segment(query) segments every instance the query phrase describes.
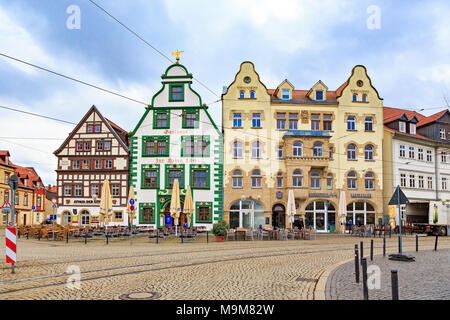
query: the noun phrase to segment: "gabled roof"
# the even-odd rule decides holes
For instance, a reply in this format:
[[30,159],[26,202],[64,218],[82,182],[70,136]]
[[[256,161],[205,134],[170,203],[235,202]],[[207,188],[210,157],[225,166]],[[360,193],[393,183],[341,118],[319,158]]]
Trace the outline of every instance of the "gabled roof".
[[386,125],[384,125],[384,128],[398,135],[404,136],[421,139],[433,142],[435,142],[437,141],[430,138],[424,136],[417,133],[415,135],[407,133],[401,132],[397,130],[391,128]]
[[10,156],[10,154],[8,150],[0,150],[0,156]]
[[404,109],[387,107],[383,106],[383,113],[384,123],[386,124],[395,121],[399,119],[404,115],[409,119],[410,119],[415,116],[419,121],[420,122],[425,116],[415,111],[408,110]]
[[420,127],[431,123],[441,118],[444,114],[448,112],[450,113],[450,110],[446,109],[435,114],[429,116],[422,119],[420,119],[419,124],[418,122],[417,127]]
[[103,116],[94,104],[92,106],[81,120],[77,125],[72,131],[62,144],[54,153],[56,155],[61,152],[64,147],[65,147],[86,121],[88,119],[89,115],[95,112],[99,115],[101,119],[106,125],[114,135],[125,150],[129,151],[128,143],[128,139],[126,139],[126,132],[118,126],[109,120],[103,117]]
[[315,83],[311,89],[310,89],[306,95],[308,97],[309,97],[311,93],[312,93],[314,88],[319,84],[322,84],[326,89],[328,93],[328,88],[320,79],[319,81]]

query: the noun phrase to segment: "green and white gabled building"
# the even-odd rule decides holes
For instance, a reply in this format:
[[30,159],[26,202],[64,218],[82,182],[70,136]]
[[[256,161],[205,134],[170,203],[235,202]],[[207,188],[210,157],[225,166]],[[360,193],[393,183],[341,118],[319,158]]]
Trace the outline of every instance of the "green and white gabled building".
[[[207,106],[202,104],[202,100],[199,94],[192,89],[192,76],[185,67],[177,63],[168,67],[162,77],[162,87],[153,97],[151,102],[130,137],[131,162],[130,169],[130,181],[134,188],[136,197],[136,216],[132,224],[140,226],[151,225],[157,228],[167,225],[165,216],[169,215],[172,187],[174,179],[179,179],[180,189],[180,199],[183,207],[187,186],[191,185],[195,213],[191,218],[191,226],[205,226],[208,230],[212,229],[212,225],[222,219],[222,210],[223,168],[222,164],[223,146],[222,135],[207,110]],[[186,221],[186,217],[181,213],[179,225],[183,225]]]

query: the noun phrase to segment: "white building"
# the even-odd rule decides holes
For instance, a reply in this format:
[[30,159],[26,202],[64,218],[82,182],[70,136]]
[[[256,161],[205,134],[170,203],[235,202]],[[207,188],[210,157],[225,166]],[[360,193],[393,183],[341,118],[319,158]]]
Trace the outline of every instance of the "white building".
[[[136,191],[137,209],[136,219],[132,222],[136,225],[151,225],[156,228],[169,225],[174,225],[174,221],[169,221],[172,186],[175,179],[179,179],[182,209],[186,193],[186,187],[191,186],[195,213],[191,219],[191,226],[205,226],[209,231],[213,224],[222,218],[222,136],[209,114],[206,105],[202,104],[202,99],[191,87],[193,77],[183,65],[177,63],[168,67],[162,77],[162,88],[153,96],[151,104],[146,110],[130,137],[132,158],[131,167],[131,183]],[[187,220],[185,214],[181,213],[178,225],[185,225]]]

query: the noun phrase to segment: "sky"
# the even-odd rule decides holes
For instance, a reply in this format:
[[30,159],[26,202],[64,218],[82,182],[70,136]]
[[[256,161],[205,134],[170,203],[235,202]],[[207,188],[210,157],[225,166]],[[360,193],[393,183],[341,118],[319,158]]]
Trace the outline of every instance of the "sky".
[[[223,89],[232,82],[242,61],[252,61],[263,83],[269,88],[275,88],[286,78],[298,89],[309,89],[320,79],[333,91],[347,80],[354,65],[363,64],[386,106],[417,110],[424,109],[423,114],[430,115],[446,107],[444,96],[450,97],[450,3],[446,1],[393,1],[267,0],[150,0],[94,0],[168,57],[177,50],[184,50],[180,61],[208,90],[195,81],[193,87],[202,97],[216,123],[221,125],[221,103],[217,102]],[[1,0],[0,5],[0,52],[33,63],[147,103],[161,87],[161,77],[170,62],[130,33],[87,0]],[[15,108],[77,123],[94,103],[102,114],[128,131],[132,131],[143,114],[145,106],[0,57],[0,106]],[[46,184],[55,184],[57,159],[53,153],[73,129],[72,125],[0,109],[0,150],[9,150],[14,163],[35,168]],[[80,8],[79,29],[67,28],[67,21],[74,22],[71,6]]]

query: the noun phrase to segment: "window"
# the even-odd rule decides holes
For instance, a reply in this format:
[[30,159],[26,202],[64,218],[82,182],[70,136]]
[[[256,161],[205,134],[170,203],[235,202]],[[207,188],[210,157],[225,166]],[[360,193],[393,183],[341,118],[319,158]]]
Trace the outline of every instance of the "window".
[[316,100],[324,100],[323,97],[324,99],[323,91],[321,90],[317,90],[316,93]]
[[82,185],[78,184],[74,186],[74,196],[80,196],[84,195],[82,193]]
[[[24,206],[28,206],[28,194],[25,193],[24,196]],[[40,197],[38,199],[38,203],[37,205],[39,208],[40,204]]]
[[322,157],[323,155],[323,144],[320,142],[315,142],[313,146],[313,153],[314,157]]
[[67,211],[66,210],[63,214],[63,223],[71,223],[71,213]]
[[112,169],[113,164],[113,160],[105,160],[105,169]]
[[114,197],[119,197],[120,195],[120,185],[116,184],[112,184],[114,185],[111,185],[111,195]]
[[97,169],[101,169],[102,167],[102,161],[100,160],[95,160],[94,163],[94,168]]
[[234,142],[233,145],[233,158],[243,158],[243,152],[242,143],[240,142]]
[[311,114],[311,130],[315,131],[319,131],[320,129],[320,114]]
[[289,113],[289,129],[292,130],[297,130],[298,126],[298,114],[296,113]]
[[197,112],[185,112],[184,115],[184,128],[196,128],[198,124],[198,116]]
[[143,187],[146,188],[158,188],[158,170],[154,169],[144,169],[143,172],[144,179],[143,183]]
[[76,152],[77,151],[83,151],[83,144],[84,146],[83,142],[77,142]]
[[[41,196],[38,196],[37,199],[37,207],[40,207],[41,205]],[[27,205],[28,200],[28,196],[26,193],[25,196],[24,196],[26,200],[24,204],[25,205]]]
[[433,161],[432,152],[431,150],[427,150],[427,160],[428,162],[432,162]]
[[404,147],[404,145],[400,145],[399,150],[399,156],[403,158],[406,157],[405,145]]
[[402,174],[404,173],[400,174],[400,181],[401,183],[400,182],[401,187],[406,187],[406,174]]
[[87,127],[87,131],[88,133],[92,133],[93,131],[93,125],[88,125]]
[[331,161],[333,158],[333,147],[329,147],[329,157]]
[[6,173],[5,171],[5,184],[8,185],[9,185],[9,183],[10,173]]
[[425,188],[424,187],[424,177],[422,176],[418,176],[418,187],[421,189]]
[[351,172],[349,172],[347,176],[347,186],[349,190],[353,190],[357,189],[357,177],[355,172],[353,171]]
[[356,160],[356,150],[357,150],[355,145],[354,144],[350,144],[347,148],[347,160]]
[[282,90],[282,99],[286,100],[290,99],[290,90]]
[[440,129],[440,139],[444,140],[445,138],[446,140],[446,133],[445,129]]
[[96,133],[100,133],[101,131],[101,125],[95,125],[95,131]]
[[169,128],[169,113],[167,112],[156,112],[156,123],[155,128]]
[[232,187],[235,188],[242,188],[242,171],[240,170],[236,170],[233,172],[232,179]]
[[121,211],[114,211],[114,219],[117,220],[123,220],[123,212]]
[[179,181],[179,185],[182,186],[184,185],[183,178],[183,170],[179,169],[169,169],[168,172],[168,178],[169,188],[173,188],[173,184],[175,179],[176,179]]
[[427,188],[431,190],[433,189],[433,178],[431,177],[427,177]]
[[91,147],[91,142],[85,142],[84,145],[84,150],[86,151],[90,151]]
[[303,146],[301,142],[297,141],[293,143],[293,157],[302,157]]
[[349,116],[347,119],[347,130],[356,130],[356,118],[353,116]]
[[326,131],[332,131],[332,115],[330,114],[324,114],[323,117],[323,130]]
[[415,188],[415,175],[409,175],[409,187],[414,188]]
[[182,152],[181,157],[209,157],[209,137],[205,136],[182,136]]
[[240,97],[241,99],[245,98],[245,92],[244,91],[240,91]]
[[257,159],[261,158],[261,146],[260,142],[257,141],[252,143],[252,158],[257,158]]
[[283,148],[282,146],[278,146],[278,158],[281,159],[283,158]]
[[154,207],[152,206],[143,206],[141,210],[140,222],[149,224],[150,223],[154,223],[155,218],[154,211]]
[[152,137],[143,137],[143,141],[144,145],[143,150],[143,156],[168,156],[169,154],[169,137],[167,136],[156,136]]
[[406,132],[406,123],[404,121],[400,121],[399,124],[399,131],[402,132]]
[[414,159],[415,157],[415,148],[412,146],[410,146],[409,149],[409,157],[410,159]]
[[234,114],[233,115],[233,128],[241,128],[242,126],[242,117],[241,113],[236,113]]
[[7,191],[5,191],[4,197],[4,201],[9,201],[9,192]]
[[280,171],[277,175],[277,188],[282,188],[283,186],[283,175]]
[[313,171],[310,176],[311,180],[311,184],[310,188],[313,189],[320,189],[320,173],[318,172]]
[[302,170],[298,169],[296,169],[293,173],[293,187],[298,187],[298,188],[302,187],[303,183],[303,179]]
[[197,222],[207,222],[211,221],[211,207],[209,206],[199,206],[201,205],[197,206]]
[[327,189],[332,189],[333,187],[333,177],[332,173],[328,173],[327,176]]
[[416,133],[416,125],[412,123],[410,123],[410,134],[415,135]]
[[441,154],[441,161],[442,163],[446,163],[447,161],[447,155],[445,151],[442,151]]
[[252,180],[252,188],[261,188],[262,186],[262,178],[260,170],[253,170],[251,178]]
[[367,102],[367,95],[365,94],[362,95],[362,100],[363,102]]
[[99,186],[98,184],[92,184],[91,187],[91,196],[99,196],[100,194],[99,189],[100,191]]
[[206,169],[195,169],[197,170],[193,170],[192,176],[193,180],[193,187],[195,188],[202,189],[206,189],[209,187],[208,184],[208,170]]
[[72,160],[72,168],[75,169],[80,169],[80,161],[78,160]]
[[64,196],[71,196],[72,194],[72,189],[70,185],[65,185],[64,188]]
[[255,98],[255,92],[254,91],[250,91],[250,98],[253,99]]
[[96,150],[98,151],[102,151],[103,149],[103,141],[99,140],[98,142],[97,140],[96,146]]
[[373,160],[373,146],[371,145],[367,145],[365,148],[365,159],[366,161],[370,161]]
[[183,93],[183,86],[181,85],[172,85],[171,88],[171,96],[169,100],[172,101],[182,101],[184,100]]
[[83,210],[81,213],[81,225],[86,226],[84,225],[89,225],[90,223],[90,215],[88,211]]
[[255,128],[261,128],[261,114],[259,113],[255,113],[253,114],[252,115],[252,127]]
[[442,182],[442,190],[447,190],[447,179],[446,177],[442,177],[441,184]]
[[370,172],[369,172],[365,174],[365,189],[368,190],[374,190],[374,174]]
[[111,142],[107,141],[105,142],[104,143],[104,150],[106,151],[110,151],[111,149]]
[[284,113],[277,113],[277,129],[280,130],[285,130],[286,128],[286,114]]
[[82,163],[82,169],[89,169],[90,167],[90,161],[88,160],[83,160]]
[[356,102],[357,101],[357,97],[358,95],[357,94],[353,94],[353,102]]
[[373,131],[373,122],[372,118],[368,117],[366,118],[365,119],[365,131]]

